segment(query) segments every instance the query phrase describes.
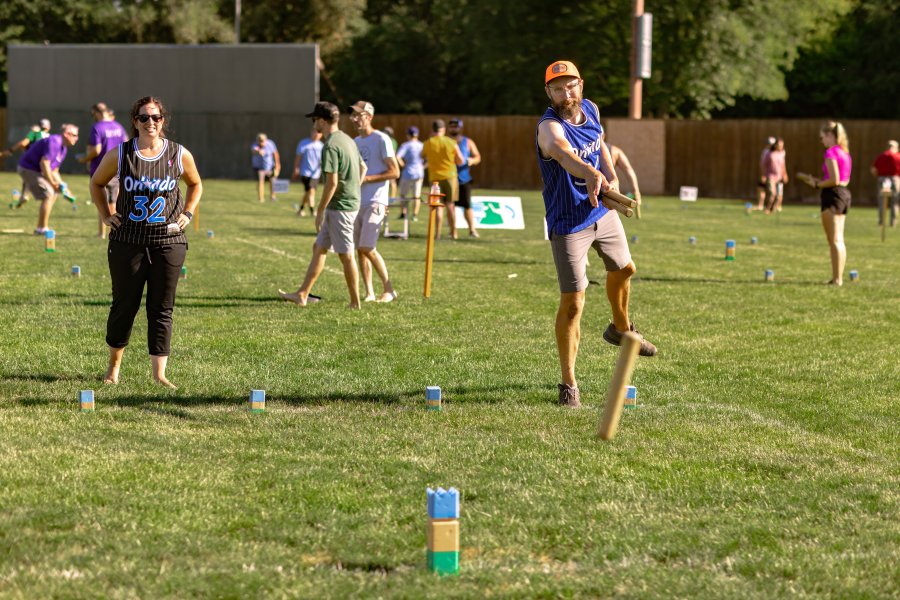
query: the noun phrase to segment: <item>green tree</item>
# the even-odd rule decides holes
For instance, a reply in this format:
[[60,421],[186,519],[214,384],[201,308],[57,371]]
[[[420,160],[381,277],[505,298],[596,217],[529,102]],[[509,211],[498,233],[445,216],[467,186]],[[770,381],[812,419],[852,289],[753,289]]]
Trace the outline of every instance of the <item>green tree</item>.
[[712,113],[732,105],[740,95],[769,100],[787,99],[789,93],[785,83],[785,73],[790,71],[804,47],[829,37],[842,16],[854,6],[854,0],[672,0],[653,6],[654,22],[653,77],[645,87],[645,106],[652,115],[663,116],[707,117]]
[[[337,56],[338,86],[354,97],[367,97],[385,110],[506,114],[533,114],[547,104],[541,80],[544,66],[559,57],[575,61],[586,81],[586,93],[608,114],[625,114],[628,105],[631,41],[631,0],[595,1],[556,4],[542,0],[392,0],[371,0],[364,15],[370,26]],[[654,14],[653,77],[645,84],[645,112],[657,116],[707,117],[745,95],[772,100],[787,97],[785,78],[803,47],[830,35],[839,19],[859,0],[647,0],[645,9]]]
[[[332,53],[346,46],[352,38],[367,28],[363,14],[366,4],[366,0],[256,0],[242,3],[241,22],[241,41],[255,43],[319,43],[322,57],[328,59]],[[234,13],[234,0],[220,0],[219,16],[232,20]]]
[[900,71],[896,67],[897,42],[900,25],[900,0],[864,0],[842,21],[832,37],[819,40],[802,53],[793,71],[786,75],[790,103],[782,103],[778,112],[786,116],[813,116],[851,118],[900,118]]

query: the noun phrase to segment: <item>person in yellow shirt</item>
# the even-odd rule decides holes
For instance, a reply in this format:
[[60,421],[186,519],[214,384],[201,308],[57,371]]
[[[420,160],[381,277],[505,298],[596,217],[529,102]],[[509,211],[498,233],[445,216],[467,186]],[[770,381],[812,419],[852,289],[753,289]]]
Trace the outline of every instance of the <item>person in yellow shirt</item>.
[[[428,172],[428,182],[437,182],[444,197],[451,238],[457,240],[457,235],[455,219],[455,206],[458,196],[458,180],[457,165],[462,165],[465,161],[456,141],[446,135],[446,127],[443,120],[437,118],[432,125],[433,135],[424,143],[421,155],[427,166]],[[436,216],[435,239],[440,239],[442,216],[439,210]]]

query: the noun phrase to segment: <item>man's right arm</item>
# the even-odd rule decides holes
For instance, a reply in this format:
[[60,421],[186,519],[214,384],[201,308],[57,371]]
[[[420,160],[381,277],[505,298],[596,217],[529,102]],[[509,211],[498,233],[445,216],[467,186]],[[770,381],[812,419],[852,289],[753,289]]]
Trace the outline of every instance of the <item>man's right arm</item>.
[[573,176],[585,180],[591,206],[599,206],[598,196],[610,188],[610,184],[601,172],[589,165],[576,155],[570,144],[566,139],[561,125],[553,120],[545,120],[538,126],[538,145],[542,155],[558,162],[561,167]]
[[96,144],[94,145],[88,145],[85,154],[78,161],[82,163],[86,163],[90,161],[96,157],[100,155],[101,149],[101,144]]

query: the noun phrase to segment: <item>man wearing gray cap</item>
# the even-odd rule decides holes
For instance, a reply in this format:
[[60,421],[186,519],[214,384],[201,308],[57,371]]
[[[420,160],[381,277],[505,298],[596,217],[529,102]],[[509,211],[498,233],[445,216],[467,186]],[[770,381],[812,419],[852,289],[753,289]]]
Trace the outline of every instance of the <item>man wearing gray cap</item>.
[[[359,256],[360,268],[365,292],[364,301],[391,302],[397,298],[397,293],[392,286],[386,265],[376,246],[381,226],[386,214],[388,203],[390,182],[400,176],[391,139],[384,133],[373,128],[374,107],[371,103],[361,100],[349,107],[352,121],[357,128],[359,134],[354,140],[367,169],[360,189],[360,208],[354,226],[354,241]],[[372,278],[372,268],[378,273],[383,285],[383,293],[376,298]]]

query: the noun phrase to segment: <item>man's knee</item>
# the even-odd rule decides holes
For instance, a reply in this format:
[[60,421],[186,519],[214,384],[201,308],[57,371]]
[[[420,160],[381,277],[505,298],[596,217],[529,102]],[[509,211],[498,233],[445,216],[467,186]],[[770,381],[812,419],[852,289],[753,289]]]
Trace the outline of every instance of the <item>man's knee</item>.
[[609,274],[614,276],[620,279],[627,279],[633,276],[636,272],[636,267],[633,261],[627,264],[626,266],[621,269],[614,271],[610,271]]
[[583,310],[584,304],[584,292],[577,292],[575,293],[565,293],[561,294],[559,312],[564,315],[570,320],[578,318]]

